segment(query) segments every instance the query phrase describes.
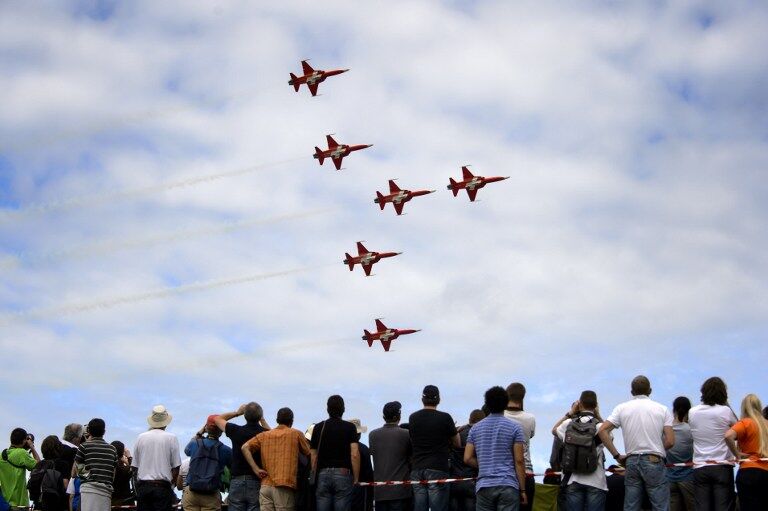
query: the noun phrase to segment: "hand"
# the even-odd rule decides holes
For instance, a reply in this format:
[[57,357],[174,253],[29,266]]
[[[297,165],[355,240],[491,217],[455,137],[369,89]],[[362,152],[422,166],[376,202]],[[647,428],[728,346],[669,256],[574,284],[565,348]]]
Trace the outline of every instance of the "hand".
[[256,475],[261,479],[265,478],[268,474],[266,470],[262,469],[258,469],[256,472]]
[[237,415],[240,416],[244,415],[247,404],[243,404],[241,405],[240,405],[236,412]]
[[28,437],[25,441],[24,446],[25,449],[32,450],[34,449],[34,440]]
[[126,448],[124,450],[124,457],[128,459],[132,458],[130,451]]
[[573,402],[569,412],[569,416],[573,416],[578,413],[580,405],[580,403],[577,399],[577,401]]
[[523,491],[520,494],[520,504],[523,505],[527,505],[528,503],[527,493]]
[[618,464],[623,467],[625,466],[625,463],[628,456],[626,455],[618,454],[618,455],[614,457]]

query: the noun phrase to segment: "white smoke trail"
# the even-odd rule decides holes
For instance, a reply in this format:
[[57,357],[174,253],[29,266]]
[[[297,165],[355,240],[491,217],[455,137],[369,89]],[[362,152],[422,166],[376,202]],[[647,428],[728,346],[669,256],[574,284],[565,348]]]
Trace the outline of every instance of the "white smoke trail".
[[36,309],[8,314],[0,317],[0,326],[3,326],[26,320],[37,320],[98,310],[110,309],[114,307],[200,291],[258,281],[305,272],[335,265],[337,263],[327,263],[329,264],[309,266],[276,272],[257,274],[231,278],[205,281],[187,284],[179,286],[162,288],[141,293],[104,299],[98,301],[68,304],[57,307],[42,309]]
[[0,270],[17,268],[22,265],[35,265],[48,264],[69,259],[77,259],[108,254],[124,250],[146,248],[168,243],[176,242],[203,236],[224,234],[242,229],[311,217],[332,212],[335,208],[326,208],[259,219],[250,219],[237,221],[224,224],[180,231],[148,237],[130,239],[112,240],[56,251],[37,253],[22,253],[0,259]]
[[0,153],[24,153],[61,142],[98,134],[142,122],[165,117],[182,112],[200,110],[207,108],[218,108],[224,105],[231,106],[232,102],[254,94],[256,89],[252,88],[215,98],[207,97],[199,98],[202,103],[194,104],[182,104],[151,109],[119,117],[96,120],[87,125],[73,128],[60,130],[56,132],[21,141],[4,141],[0,147]]
[[255,165],[235,170],[193,177],[189,178],[131,190],[103,193],[31,205],[16,211],[8,211],[0,214],[0,223],[11,221],[16,221],[26,216],[43,214],[55,211],[64,211],[86,206],[96,206],[120,201],[133,199],[175,189],[189,187],[222,179],[240,176],[256,172],[271,167],[283,165],[306,159],[302,156],[279,161]]

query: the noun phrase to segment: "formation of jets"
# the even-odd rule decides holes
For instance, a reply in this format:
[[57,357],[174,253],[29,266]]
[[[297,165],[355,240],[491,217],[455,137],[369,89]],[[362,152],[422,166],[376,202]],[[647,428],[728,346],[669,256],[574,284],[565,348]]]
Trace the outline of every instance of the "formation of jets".
[[[415,190],[401,189],[392,178],[389,182],[389,193],[385,195],[377,190],[374,202],[384,211],[386,203],[391,203],[398,216],[402,214],[405,203],[417,197],[433,193],[436,190]],[[454,197],[463,189],[467,192],[470,201],[475,202],[478,190],[490,183],[510,179],[502,176],[488,177],[474,175],[465,164],[462,168],[462,178],[459,182],[450,177],[447,189],[451,191]],[[349,69],[323,70],[314,70],[307,60],[301,61],[303,76],[297,76],[291,72],[289,83],[297,93],[301,84],[306,84],[312,96],[317,95],[319,85],[329,77],[345,73]],[[326,158],[332,160],[336,169],[341,171],[343,159],[353,152],[371,147],[371,144],[348,145],[339,143],[330,135],[326,135],[328,150],[323,150],[316,146],[313,156],[322,166]],[[357,242],[357,257],[346,253],[343,262],[352,272],[356,264],[361,265],[366,276],[370,276],[373,265],[382,259],[397,256],[401,252],[370,252],[361,242]],[[385,351],[389,352],[392,341],[403,335],[411,334],[420,331],[412,329],[395,329],[386,327],[380,319],[376,319],[376,332],[365,330],[362,338],[372,348],[374,341],[380,341]]]

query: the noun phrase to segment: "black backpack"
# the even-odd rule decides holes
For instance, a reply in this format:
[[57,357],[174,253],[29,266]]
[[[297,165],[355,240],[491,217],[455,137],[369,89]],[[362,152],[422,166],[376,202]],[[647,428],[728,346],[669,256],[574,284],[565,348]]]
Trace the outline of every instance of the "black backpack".
[[219,491],[221,484],[221,471],[219,463],[219,447],[220,443],[217,439],[210,447],[203,440],[197,439],[197,449],[190,461],[190,465],[186,480],[189,489],[198,493],[213,494]]
[[56,469],[53,461],[49,460],[41,460],[30,473],[29,479],[27,485],[30,500],[37,503],[42,502],[44,498],[53,498],[58,499],[61,495],[61,484],[62,476],[61,472]]
[[[584,414],[573,418],[567,427],[564,436],[562,454],[562,471],[566,473],[586,474],[594,472],[598,468],[597,441],[596,437],[598,420],[591,414]],[[583,416],[590,417],[585,423],[580,420]]]

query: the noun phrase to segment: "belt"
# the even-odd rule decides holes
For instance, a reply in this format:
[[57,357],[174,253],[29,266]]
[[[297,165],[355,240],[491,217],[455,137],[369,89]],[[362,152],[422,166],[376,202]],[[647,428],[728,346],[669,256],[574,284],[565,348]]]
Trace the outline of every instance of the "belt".
[[327,471],[334,471],[335,473],[339,473],[343,475],[347,475],[351,474],[351,473],[350,469],[341,467],[326,467],[321,469],[320,468],[320,472]]
[[164,480],[139,480],[138,483],[140,484],[144,484],[156,486],[171,486],[171,482]]
[[656,461],[660,461],[664,459],[664,457],[658,454],[654,453],[638,453],[634,454],[630,454],[626,456],[627,458],[634,457],[639,457],[644,456],[657,459],[656,460]]

